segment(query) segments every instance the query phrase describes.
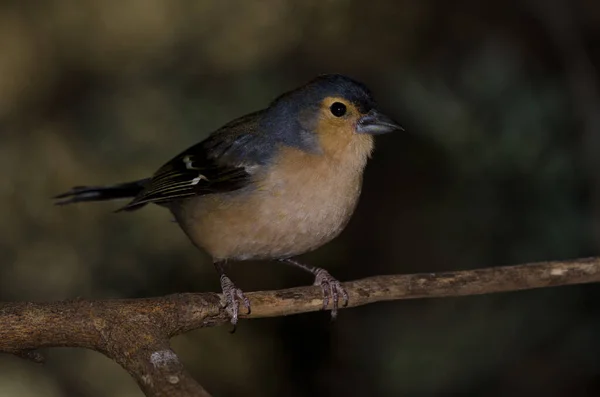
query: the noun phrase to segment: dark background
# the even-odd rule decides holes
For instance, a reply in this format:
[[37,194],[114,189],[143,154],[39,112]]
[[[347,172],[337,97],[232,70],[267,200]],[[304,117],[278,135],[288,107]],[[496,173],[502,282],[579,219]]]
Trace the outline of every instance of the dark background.
[[[43,300],[73,298],[143,297],[185,291],[219,291],[219,281],[207,255],[196,251],[163,208],[153,207],[129,214],[113,214],[117,202],[55,208],[49,198],[77,184],[113,183],[147,176],[165,161],[231,119],[266,106],[272,98],[322,73],[341,72],[367,83],[384,109],[408,130],[378,138],[375,155],[366,170],[363,196],[353,220],[340,238],[304,258],[306,262],[325,267],[341,280],[384,274],[451,270],[597,255],[600,247],[600,3],[596,0],[461,1],[431,0],[363,1],[314,1],[56,0],[44,1],[0,1],[0,300]],[[326,312],[243,322],[234,336],[224,327],[196,331],[173,340],[174,347],[195,377],[216,396],[557,396],[597,396],[600,392],[600,288],[590,285],[472,297],[382,303],[344,311],[333,325]],[[142,394],[123,369],[98,353],[74,349],[50,349],[46,366],[39,366],[8,356],[0,356],[0,396],[89,396],[134,397]],[[281,288],[311,283],[311,277],[297,270],[272,263],[234,264],[229,276],[245,291]]]

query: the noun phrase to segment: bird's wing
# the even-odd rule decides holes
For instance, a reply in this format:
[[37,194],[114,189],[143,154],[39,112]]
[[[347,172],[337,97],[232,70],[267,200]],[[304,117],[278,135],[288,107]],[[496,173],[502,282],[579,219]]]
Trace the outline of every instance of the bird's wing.
[[212,134],[205,140],[189,148],[169,161],[157,171],[139,194],[128,204],[119,210],[130,211],[149,203],[163,204],[177,199],[213,193],[233,191],[248,185],[252,172],[265,163],[274,145],[258,130],[258,119],[261,112],[257,112],[233,121]]

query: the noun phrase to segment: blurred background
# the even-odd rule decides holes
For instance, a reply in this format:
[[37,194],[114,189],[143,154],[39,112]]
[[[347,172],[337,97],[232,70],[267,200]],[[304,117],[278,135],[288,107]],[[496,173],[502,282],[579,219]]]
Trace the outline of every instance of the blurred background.
[[[50,197],[75,185],[113,183],[147,176],[167,160],[233,118],[266,106],[274,97],[322,73],[342,72],[368,84],[385,111],[406,127],[406,132],[378,137],[376,152],[366,171],[364,189],[357,213],[344,233],[332,243],[304,257],[305,262],[325,267],[341,280],[384,274],[454,270],[596,255],[600,250],[600,2],[593,0],[458,1],[266,0],[260,2],[185,0],[56,0],[44,1],[0,1],[0,255],[0,300],[48,300],[72,298],[144,297],[186,291],[220,291],[219,281],[208,257],[190,244],[166,210],[153,206],[131,214],[113,214],[118,202],[54,207]],[[598,396],[600,388],[600,286],[589,285],[471,297],[383,303],[343,311],[333,325],[325,312],[242,322],[233,336],[227,326],[196,331],[174,339],[172,344],[192,374],[215,396],[533,396]],[[141,392],[123,369],[98,353],[74,349],[48,349],[46,365],[40,366],[9,356],[0,355],[0,397],[28,396],[141,397]],[[309,284],[312,278],[299,270],[272,263],[233,264],[229,276],[244,290],[274,289]]]

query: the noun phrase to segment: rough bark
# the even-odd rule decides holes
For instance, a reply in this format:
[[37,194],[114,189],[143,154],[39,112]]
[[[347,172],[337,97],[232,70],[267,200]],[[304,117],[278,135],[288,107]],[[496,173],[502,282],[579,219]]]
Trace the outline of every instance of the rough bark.
[[[198,328],[214,326],[227,323],[229,319],[222,305],[221,296],[214,293],[189,293],[142,299],[102,300],[75,300],[37,303],[31,302],[14,302],[0,303],[0,352],[10,353],[39,362],[44,360],[37,348],[64,346],[88,348],[102,353],[117,362],[133,376],[147,396],[156,397],[160,396],[181,397],[209,395],[184,369],[176,354],[169,348],[170,337]],[[587,258],[568,261],[559,261],[441,273],[377,276],[349,282],[343,284],[349,295],[349,308],[380,301],[472,295],[555,286],[596,282],[600,281],[600,258]],[[243,318],[253,318],[281,316],[322,310],[321,288],[312,286],[282,290],[247,293],[252,305],[252,314],[239,316]]]

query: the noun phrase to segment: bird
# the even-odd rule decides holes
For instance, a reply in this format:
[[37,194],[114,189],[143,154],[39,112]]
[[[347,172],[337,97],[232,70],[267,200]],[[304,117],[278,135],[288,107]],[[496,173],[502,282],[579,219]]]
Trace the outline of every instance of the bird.
[[331,318],[335,320],[340,304],[347,307],[349,298],[341,283],[325,269],[305,264],[294,257],[315,250],[338,236],[348,223],[356,207],[361,191],[364,170],[374,148],[374,136],[404,129],[380,110],[370,90],[362,83],[342,74],[324,74],[276,98],[265,108],[235,119],[214,131],[203,140],[174,157],[148,178],[106,186],[77,186],[55,197],[57,205],[128,198],[129,202],[115,212],[135,211],[151,203],[167,208],[181,228],[195,246],[210,255],[220,278],[223,304],[235,329],[242,305],[250,315],[251,302],[226,274],[225,266],[229,261],[274,260],[293,265],[314,275],[314,284],[322,288],[324,311],[331,301]]

